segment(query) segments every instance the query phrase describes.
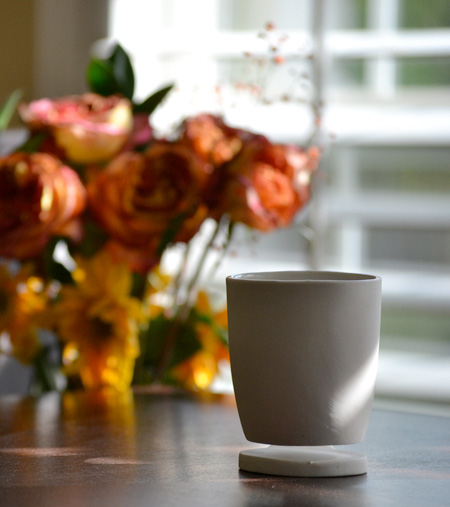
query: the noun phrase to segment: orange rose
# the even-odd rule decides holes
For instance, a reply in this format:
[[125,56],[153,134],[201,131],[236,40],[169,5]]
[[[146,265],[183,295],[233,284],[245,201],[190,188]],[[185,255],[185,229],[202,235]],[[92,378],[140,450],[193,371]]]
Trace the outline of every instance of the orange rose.
[[145,274],[158,264],[160,257],[158,250],[161,238],[156,236],[154,236],[145,246],[133,247],[117,241],[111,240],[107,241],[105,248],[114,262],[119,263],[123,262],[127,264],[130,270],[134,272]]
[[30,154],[17,153],[0,158],[0,256],[21,259],[31,258],[43,249],[52,235],[61,234],[76,236],[78,232],[72,219],[83,211],[85,204],[85,190],[77,174],[51,155],[40,153]]
[[226,169],[226,179],[218,207],[218,213],[228,213],[232,221],[241,222],[262,231],[268,231],[272,229],[289,225],[297,212],[309,199],[311,174],[316,169],[319,155],[317,149],[311,147],[307,152],[295,146],[279,145],[272,144],[265,138],[259,135],[246,143],[237,157],[231,161]]
[[[112,239],[129,248],[134,260],[139,252],[148,257],[154,255],[163,235],[171,225],[177,233],[173,240],[188,241],[197,231],[206,216],[206,210],[200,201],[198,182],[203,170],[203,166],[188,148],[179,144],[159,142],[154,144],[144,153],[126,152],[115,159],[88,184],[89,205],[93,215],[101,225],[110,235]],[[184,221],[184,227],[175,227],[175,221]]]
[[56,147],[64,153],[68,160],[75,163],[97,163],[110,159],[120,151],[128,140],[133,128],[132,107],[129,100],[116,96],[104,97],[91,93],[87,93],[80,96],[67,97],[56,100],[42,99],[20,107],[19,111],[22,118],[33,131],[48,131],[51,135]]
[[243,141],[252,134],[243,130],[238,129],[227,126],[220,117],[209,114],[202,114],[197,116],[186,119],[182,125],[182,137],[181,142],[190,147],[202,160],[208,164],[208,173],[212,173],[217,167],[230,160],[239,152],[243,145]]

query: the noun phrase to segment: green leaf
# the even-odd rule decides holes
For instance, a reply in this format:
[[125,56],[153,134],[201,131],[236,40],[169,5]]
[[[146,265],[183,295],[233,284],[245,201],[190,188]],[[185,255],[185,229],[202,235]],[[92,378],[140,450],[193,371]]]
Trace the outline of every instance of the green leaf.
[[115,94],[120,94],[131,100],[134,93],[135,81],[133,68],[129,57],[121,45],[116,45],[112,54],[106,59],[92,59],[88,66],[87,73],[87,81],[89,86],[92,91],[103,96],[107,96]]
[[118,91],[131,101],[134,93],[135,80],[133,68],[129,56],[122,47],[118,44],[110,58],[111,66],[112,64],[113,73],[118,89]]
[[180,334],[173,352],[169,366],[173,367],[192,356],[202,348],[199,338],[193,326],[189,326],[187,322],[185,325],[180,327]]
[[21,145],[14,150],[17,152],[33,153],[39,150],[43,142],[47,138],[48,134],[43,132],[30,137]]
[[166,96],[170,92],[174,86],[174,84],[165,87],[159,90],[151,95],[140,104],[134,105],[134,113],[146,113],[150,115],[162,101]]
[[213,316],[209,314],[203,313],[205,312],[200,312],[194,308],[191,310],[190,319],[196,321],[201,322],[210,326],[220,341],[226,346],[228,346],[228,331],[222,327],[217,324]]
[[48,271],[50,279],[56,280],[63,284],[73,284],[73,280],[71,274],[69,270],[59,262],[53,260],[53,261],[49,267]]
[[23,93],[21,90],[15,90],[7,99],[0,108],[0,130],[5,130],[9,125],[20,101],[22,97]]
[[108,239],[108,235],[98,224],[91,220],[86,220],[84,227],[84,238],[81,244],[76,246],[76,251],[80,253],[86,257],[91,257],[105,244]]
[[103,96],[108,96],[119,92],[119,87],[115,77],[113,67],[110,61],[106,60],[92,59],[88,66],[87,73],[87,80],[90,88],[93,92]]
[[143,358],[144,366],[154,368],[156,365],[162,353],[164,343],[167,338],[169,329],[172,321],[166,318],[162,314],[150,320],[150,324],[141,339],[145,342],[145,347],[143,347],[143,352],[145,355]]
[[174,217],[169,223],[167,228],[164,232],[161,239],[157,252],[158,255],[161,255],[169,244],[173,242],[177,234],[180,230],[187,216],[187,212],[182,212]]
[[53,256],[56,245],[59,241],[66,241],[62,237],[58,237],[54,236],[47,245],[43,253],[43,258],[46,274],[48,278],[59,281],[63,284],[73,284],[73,281],[71,273],[65,266],[55,260]]
[[141,300],[144,296],[146,287],[147,279],[146,275],[140,274],[142,273],[133,272],[132,275],[133,282],[132,285],[131,295]]
[[34,359],[33,366],[34,364],[34,372],[33,384],[31,388],[32,393],[36,395],[40,395],[44,393],[57,390],[57,386],[56,377],[57,371],[50,359],[50,352],[47,347],[43,347]]
[[169,336],[173,329],[173,327],[178,325],[177,336],[170,358],[167,368],[169,369],[173,367],[194,354],[201,349],[201,344],[193,326],[186,323],[179,324],[172,319],[169,319],[162,314],[150,320],[150,324],[143,337],[146,343],[144,348],[145,352],[144,365],[151,368],[156,368],[163,352],[165,342],[169,339]]

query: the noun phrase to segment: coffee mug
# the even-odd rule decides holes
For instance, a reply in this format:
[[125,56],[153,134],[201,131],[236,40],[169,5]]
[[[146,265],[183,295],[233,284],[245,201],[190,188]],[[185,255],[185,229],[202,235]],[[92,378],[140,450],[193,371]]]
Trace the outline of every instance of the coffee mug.
[[381,306],[381,279],[377,276],[353,273],[314,271],[286,271],[239,274],[226,279],[231,372],[238,411],[244,433],[248,441],[270,444],[271,448],[244,451],[240,456],[240,468],[267,473],[280,473],[275,462],[286,460],[287,469],[292,472],[281,475],[352,475],[367,472],[367,461],[365,456],[347,451],[338,451],[329,446],[360,443],[365,435],[372,407],[378,358]]

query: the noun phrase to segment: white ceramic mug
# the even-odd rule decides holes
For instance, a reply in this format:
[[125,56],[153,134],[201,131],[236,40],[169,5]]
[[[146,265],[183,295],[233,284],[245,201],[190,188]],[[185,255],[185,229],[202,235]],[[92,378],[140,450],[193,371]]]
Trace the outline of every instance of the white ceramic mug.
[[249,441],[280,446],[318,446],[359,443],[364,438],[372,406],[378,357],[381,305],[381,279],[377,276],[349,273],[310,271],[287,271],[240,274],[226,278],[230,356],[233,382],[239,415],[245,436]]

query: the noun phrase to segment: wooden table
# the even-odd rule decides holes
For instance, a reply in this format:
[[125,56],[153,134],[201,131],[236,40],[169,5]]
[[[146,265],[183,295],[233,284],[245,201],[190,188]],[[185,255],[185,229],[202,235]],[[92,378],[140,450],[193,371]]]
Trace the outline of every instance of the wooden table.
[[310,505],[333,506],[450,506],[450,419],[374,410],[365,443],[350,448],[366,453],[369,460],[368,475],[343,478],[309,479],[272,477],[241,472],[237,465],[239,451],[256,445],[248,443],[243,436],[233,397],[224,395],[196,396],[160,393],[140,393],[118,396],[106,392],[50,394],[37,399],[10,397],[0,398],[0,506],[126,507],[143,506],[249,507]]

